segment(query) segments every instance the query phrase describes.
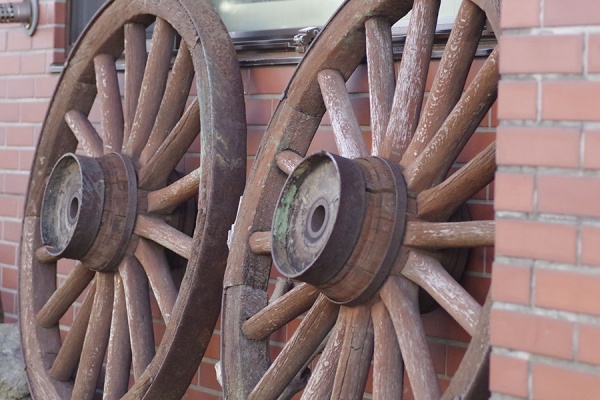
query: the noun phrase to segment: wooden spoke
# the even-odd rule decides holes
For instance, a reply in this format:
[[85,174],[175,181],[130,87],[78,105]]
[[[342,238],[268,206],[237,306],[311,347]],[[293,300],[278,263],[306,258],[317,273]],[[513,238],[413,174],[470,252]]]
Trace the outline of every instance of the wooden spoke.
[[74,385],[72,398],[77,399],[93,399],[95,392],[98,379],[102,366],[108,344],[110,334],[111,316],[111,309],[113,304],[114,286],[114,274],[110,273],[98,273],[96,279],[96,292],[82,350],[80,362],[78,367]]
[[124,106],[125,114],[125,140],[128,140],[133,125],[138,102],[147,59],[145,26],[137,23],[129,23],[124,26],[124,32],[125,40],[124,44],[125,52],[125,102]]
[[275,158],[277,166],[285,173],[288,175],[291,173],[302,160],[301,156],[294,152],[289,150],[287,150],[277,154]]
[[382,149],[381,148],[389,120],[394,96],[395,80],[395,72],[393,58],[392,38],[390,21],[386,18],[373,18],[366,21],[365,26],[367,63],[370,100],[370,112],[373,142],[372,146],[374,155],[378,155]]
[[477,247],[494,246],[494,234],[495,226],[494,221],[479,221],[449,222],[441,223],[431,222],[409,221],[407,227],[405,234],[404,244],[411,247],[428,249],[449,248]]
[[422,324],[418,306],[418,286],[402,277],[390,276],[380,291],[381,297],[391,317],[403,357],[406,369],[415,398],[427,400],[438,400],[441,396],[441,391],[434,368],[433,363]]
[[313,286],[303,283],[298,286],[271,303],[246,321],[242,326],[242,331],[247,338],[253,340],[265,340],[271,334],[293,319],[299,316],[311,307],[317,299],[319,292]]
[[320,296],[305,317],[291,339],[287,342],[284,348],[250,394],[248,400],[259,400],[277,399],[287,386],[310,358],[334,325],[339,307],[331,302],[324,296]]
[[89,321],[96,290],[96,283],[93,282],[90,287],[70,329],[59,351],[50,371],[50,376],[60,381],[67,381],[71,379],[77,367],[82,350],[86,331]]
[[140,236],[158,243],[177,254],[187,259],[190,258],[192,246],[192,238],[176,229],[172,227],[162,219],[145,215],[138,215],[134,228],[134,233]]
[[329,112],[335,139],[339,153],[344,157],[353,158],[363,157],[368,155],[368,150],[359,125],[352,107],[344,79],[338,71],[332,70],[324,70],[318,73],[318,78],[323,98]]
[[269,304],[271,304],[287,293],[294,288],[294,284],[289,278],[277,277],[274,289],[269,299]]
[[494,179],[496,169],[495,154],[495,141],[443,182],[432,188],[419,193],[417,200],[417,206],[419,218],[432,221],[443,221],[448,219],[463,204],[475,194],[482,189]]
[[497,87],[499,78],[498,67],[498,49],[496,48],[485,62],[481,69],[448,118],[436,134],[424,151],[408,169],[405,174],[409,188],[416,191],[427,189],[439,183],[446,175],[450,167],[473,133],[481,120],[491,107],[497,96]]
[[271,254],[272,244],[272,236],[270,231],[268,232],[255,232],[250,235],[249,242],[250,247],[252,251],[256,254]]
[[425,84],[430,61],[440,0],[416,0],[414,3],[399,71],[392,107],[392,111],[382,147],[382,155],[394,161],[399,162],[413,136],[417,126],[425,92]]
[[400,350],[395,333],[391,318],[383,302],[380,301],[372,307],[372,318],[374,329],[374,349],[373,372],[373,398],[376,400],[385,400],[402,399],[403,383],[403,375],[404,369]]
[[181,41],[179,50],[168,79],[165,93],[148,141],[141,154],[140,161],[143,165],[148,161],[171,131],[183,114],[191,85],[194,77],[194,70],[191,55],[185,42]]
[[138,174],[139,184],[140,188],[155,189],[164,184],[175,167],[189,148],[200,132],[200,117],[197,97],[188,108],[173,130],[148,162],[147,164],[143,165]]
[[137,380],[149,364],[155,354],[154,339],[151,310],[150,305],[148,280],[142,267],[134,257],[128,257],[119,265],[119,272],[122,278],[125,295],[132,353],[132,359],[134,378]]
[[96,78],[96,84],[101,105],[101,117],[102,129],[104,140],[104,153],[117,152],[121,151],[123,141],[124,125],[124,117],[114,56],[107,54],[101,54],[94,57],[94,62]]
[[331,398],[336,371],[342,349],[342,345],[347,328],[346,323],[348,319],[339,314],[337,320],[321,356],[302,395],[302,400],[323,399],[327,399]]
[[111,325],[111,332],[108,347],[106,366],[106,374],[105,378],[103,400],[117,400],[122,398],[127,391],[129,382],[131,361],[131,347],[127,316],[125,293],[121,276],[118,273],[114,275],[115,294],[113,304],[113,309]]
[[444,268],[439,261],[432,257],[416,252],[410,252],[408,260],[405,267],[402,272],[403,275],[423,288],[473,337],[475,333],[482,308],[462,286],[457,283],[454,279]]
[[148,140],[157,116],[166,86],[167,79],[170,67],[171,55],[175,37],[175,32],[171,25],[162,18],[157,17],[152,38],[152,42],[147,64],[144,74],[140,91],[139,100],[130,134],[124,146],[124,152],[133,158],[137,159]]
[[178,293],[178,291],[172,276],[169,264],[164,253],[164,249],[155,243],[141,238],[135,251],[135,255],[143,267],[148,277],[152,289],[165,322],[169,321]]
[[150,213],[160,213],[167,212],[178,206],[198,194],[200,180],[203,172],[198,168],[170,185],[163,188],[148,193],[148,207],[147,211]]
[[71,272],[70,272],[65,281],[52,295],[37,314],[36,319],[39,325],[48,328],[55,326],[73,303],[88,285],[93,278],[95,274],[79,262]]
[[443,56],[439,66],[414,136],[402,158],[402,165],[406,166],[410,165],[429,143],[460,98],[474,56],[478,45],[485,21],[485,14],[470,1],[462,1],[462,2],[454,22],[454,26],[444,50]]
[[103,145],[102,140],[96,130],[86,116],[81,112],[77,110],[69,110],[65,116],[65,120],[73,133],[88,156],[95,157],[100,157],[103,153]]
[[346,328],[332,392],[332,398],[337,399],[350,399],[361,398],[364,391],[373,353],[373,327],[371,319],[371,307],[367,305],[352,307],[341,307],[340,314],[347,320],[346,324]]

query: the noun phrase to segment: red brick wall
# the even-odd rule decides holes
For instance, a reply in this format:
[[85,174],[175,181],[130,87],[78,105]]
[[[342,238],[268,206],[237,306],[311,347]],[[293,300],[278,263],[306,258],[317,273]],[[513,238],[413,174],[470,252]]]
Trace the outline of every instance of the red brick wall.
[[600,70],[600,30],[592,25],[600,23],[598,3],[592,0],[503,0],[500,70],[502,77],[499,94],[499,117],[496,188],[496,258],[494,263],[492,292],[494,301],[491,324],[491,339],[494,347],[491,366],[491,388],[495,398],[595,399],[600,395],[600,277],[597,267],[600,263],[600,182],[599,178],[600,156],[598,123],[600,119],[600,85],[597,74]]

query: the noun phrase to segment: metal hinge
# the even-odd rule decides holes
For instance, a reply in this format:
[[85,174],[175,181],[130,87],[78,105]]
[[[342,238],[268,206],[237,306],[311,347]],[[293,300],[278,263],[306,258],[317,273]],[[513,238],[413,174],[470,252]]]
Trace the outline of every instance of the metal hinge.
[[308,47],[319,33],[320,29],[316,27],[308,27],[299,30],[297,34],[293,38],[293,43],[296,51],[300,53],[304,53]]

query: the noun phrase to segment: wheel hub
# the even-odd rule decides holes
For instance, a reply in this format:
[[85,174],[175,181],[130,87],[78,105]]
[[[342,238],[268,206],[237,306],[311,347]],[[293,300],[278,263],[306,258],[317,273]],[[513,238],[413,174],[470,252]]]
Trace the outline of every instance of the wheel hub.
[[49,258],[68,258],[80,260],[90,269],[98,271],[114,270],[128,247],[133,230],[137,206],[137,182],[134,168],[130,160],[122,154],[112,153],[96,159],[71,153],[67,153],[57,161],[50,176],[45,190],[40,219],[43,248]]
[[325,152],[320,152],[306,158],[289,177],[283,189],[274,214],[272,234],[273,259],[277,268],[284,276],[297,279],[316,286],[333,302],[352,305],[368,301],[385,280],[395,261],[403,238],[406,224],[407,192],[402,172],[398,166],[382,158],[372,157],[351,160]]

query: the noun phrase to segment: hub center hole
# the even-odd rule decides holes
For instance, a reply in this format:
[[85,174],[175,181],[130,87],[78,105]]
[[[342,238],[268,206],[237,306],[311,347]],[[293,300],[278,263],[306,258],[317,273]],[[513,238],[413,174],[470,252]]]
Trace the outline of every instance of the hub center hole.
[[79,207],[79,200],[77,196],[73,196],[73,197],[70,202],[68,208],[68,218],[70,223],[74,223],[76,220],[78,215]]
[[328,212],[328,203],[324,198],[320,198],[313,204],[308,214],[308,217],[306,221],[305,233],[310,241],[318,240],[321,238],[326,229],[328,222],[329,217]]
[[311,228],[312,232],[317,233],[322,227],[324,223],[325,219],[325,207],[322,205],[318,205],[314,210],[311,219],[310,224],[311,222]]

